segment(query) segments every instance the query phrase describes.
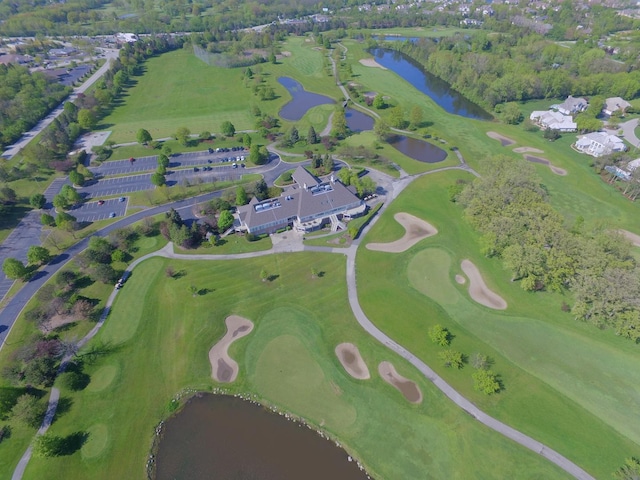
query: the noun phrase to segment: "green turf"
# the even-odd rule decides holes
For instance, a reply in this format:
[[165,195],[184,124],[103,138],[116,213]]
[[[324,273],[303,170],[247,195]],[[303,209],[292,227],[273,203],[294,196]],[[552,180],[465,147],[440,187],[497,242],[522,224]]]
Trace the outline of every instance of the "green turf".
[[[213,385],[207,351],[225,333],[224,318],[233,313],[251,319],[257,325],[251,334],[231,345],[230,354],[240,364],[240,375],[230,391],[255,393],[261,399],[307,419],[340,439],[350,453],[361,459],[376,478],[544,478],[565,478],[564,474],[542,458],[487,429],[462,412],[417,373],[415,369],[369,338],[352,319],[347,303],[344,256],[306,253],[229,262],[184,262],[155,258],[141,264],[121,291],[108,320],[94,343],[109,351],[89,366],[91,382],[85,390],[76,394],[63,390],[62,395],[71,399],[70,410],[57,418],[50,431],[61,436],[77,431],[89,432],[88,440],[81,450],[68,457],[46,459],[32,458],[24,478],[142,478],[155,424],[168,412],[169,401],[183,388],[211,389]],[[416,381],[424,396],[422,405],[412,405],[376,374],[376,365],[383,360],[391,360],[402,375]],[[344,340],[357,344],[372,373],[372,380],[356,381],[345,372],[332,349]],[[194,298],[186,294],[190,284],[208,288],[211,292]],[[167,265],[186,273],[178,279],[166,278],[164,271]],[[321,266],[325,276],[313,279],[309,274],[309,264]],[[261,282],[258,274],[263,267],[275,277],[271,282]],[[141,297],[155,301],[138,302]]]
[[[640,354],[634,344],[571,319],[570,315],[561,311],[562,301],[572,301],[557,294],[523,292],[516,283],[509,282],[509,275],[498,262],[478,256],[477,236],[461,218],[461,208],[447,201],[446,187],[459,178],[470,178],[461,172],[444,172],[419,179],[393,203],[364,241],[392,241],[403,235],[403,229],[393,218],[393,213],[405,211],[431,222],[440,231],[436,236],[426,239],[403,254],[390,254],[360,249],[358,255],[358,282],[361,304],[372,320],[393,338],[423,359],[476,404],[507,423],[548,444],[598,477],[609,475],[624,458],[637,452],[640,437],[634,426],[640,422],[640,416],[634,405],[639,393]],[[452,348],[470,355],[478,351],[495,358],[495,370],[502,375],[506,391],[494,397],[486,397],[472,390],[469,366],[461,371],[445,370],[437,356],[439,350],[428,341],[426,330],[436,322],[445,325],[456,335]],[[507,300],[509,308],[503,313],[473,303],[466,291],[467,285],[457,285],[453,276],[461,274],[460,261],[469,257],[478,267],[488,285]],[[597,438],[598,442],[583,442],[583,438]]]

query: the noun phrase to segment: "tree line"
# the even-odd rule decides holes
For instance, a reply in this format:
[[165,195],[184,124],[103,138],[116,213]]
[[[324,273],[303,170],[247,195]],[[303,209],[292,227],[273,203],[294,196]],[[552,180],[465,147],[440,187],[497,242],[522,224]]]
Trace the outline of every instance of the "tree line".
[[483,176],[468,184],[457,184],[451,187],[451,198],[465,206],[465,214],[472,226],[482,233],[481,242],[483,254],[500,258],[524,290],[533,291],[544,290],[569,293],[574,305],[563,304],[563,310],[571,312],[575,318],[591,323],[600,328],[611,327],[619,335],[640,343],[640,269],[631,253],[631,243],[621,235],[600,225],[589,230],[580,216],[572,226],[565,225],[565,219],[550,205],[547,194],[532,166],[526,162],[505,157],[496,157],[485,161]]

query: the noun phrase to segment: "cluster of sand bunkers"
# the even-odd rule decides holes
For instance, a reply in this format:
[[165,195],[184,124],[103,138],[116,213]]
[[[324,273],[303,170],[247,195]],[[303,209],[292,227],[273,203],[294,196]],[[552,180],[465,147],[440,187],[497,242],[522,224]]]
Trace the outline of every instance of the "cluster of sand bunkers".
[[[555,166],[547,159],[538,156],[530,155],[530,153],[542,154],[544,151],[539,149],[525,146],[526,147],[518,147],[513,149],[514,152],[523,154],[525,160],[534,163],[544,164],[555,174],[563,176],[567,175],[567,171],[561,168]],[[504,148],[515,144],[516,141],[500,134],[496,132],[489,131],[486,136],[499,141]]]
[[[239,369],[238,365],[228,354],[229,346],[235,341],[249,334],[253,329],[253,324],[250,320],[233,314],[225,319],[227,330],[224,336],[209,350],[209,358],[212,369],[212,377],[216,382],[227,383],[233,382],[237,377]],[[423,239],[438,234],[437,228],[427,222],[404,211],[394,214],[394,218],[405,230],[405,234],[398,240],[387,243],[370,243],[366,245],[367,249],[381,252],[396,253],[404,252]],[[468,283],[468,293],[474,301],[489,308],[502,310],[507,308],[507,302],[486,285],[478,268],[469,260],[465,259],[461,263],[462,274],[456,274],[455,281],[462,285]],[[401,392],[405,399],[411,403],[418,404],[422,402],[422,393],[416,383],[404,377],[398,373],[392,363],[383,360],[378,366],[378,372],[382,379]],[[345,371],[353,378],[359,380],[367,380],[371,378],[369,370],[356,345],[352,343],[341,343],[335,349],[335,353]],[[636,235],[634,240],[640,245],[640,236]],[[625,235],[635,235],[626,231]]]

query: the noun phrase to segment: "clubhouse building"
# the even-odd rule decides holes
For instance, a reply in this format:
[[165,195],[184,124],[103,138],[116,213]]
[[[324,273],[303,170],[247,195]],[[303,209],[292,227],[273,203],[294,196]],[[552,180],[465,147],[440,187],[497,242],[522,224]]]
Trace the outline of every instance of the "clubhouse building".
[[290,226],[297,231],[303,233],[319,229],[326,224],[331,223],[332,230],[336,231],[344,227],[341,219],[348,219],[363,214],[367,205],[350,190],[332,176],[329,181],[321,181],[300,165],[295,171],[292,176],[295,183],[284,191],[280,197],[259,201],[254,197],[249,204],[237,208],[235,227],[236,231],[245,232],[254,234],[271,233]]

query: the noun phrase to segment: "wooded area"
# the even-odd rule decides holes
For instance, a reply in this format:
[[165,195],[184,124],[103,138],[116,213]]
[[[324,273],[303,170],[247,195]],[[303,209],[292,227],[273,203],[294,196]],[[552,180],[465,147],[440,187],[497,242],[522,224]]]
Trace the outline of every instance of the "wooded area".
[[455,197],[465,208],[465,214],[473,226],[482,233],[482,247],[484,255],[500,257],[524,290],[570,291],[574,299],[571,311],[577,319],[587,321],[599,327],[613,327],[617,334],[640,342],[640,269],[631,254],[631,243],[620,234],[609,231],[603,226],[590,230],[585,228],[580,218],[570,227],[565,226],[565,220],[548,202],[545,190],[531,165],[522,160],[518,161],[503,156],[486,160],[484,175],[469,184]]

